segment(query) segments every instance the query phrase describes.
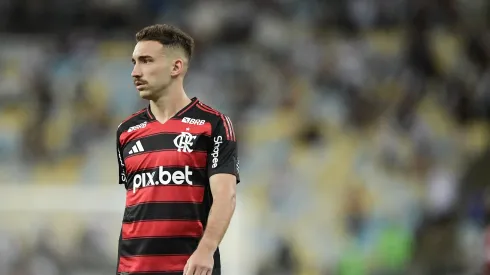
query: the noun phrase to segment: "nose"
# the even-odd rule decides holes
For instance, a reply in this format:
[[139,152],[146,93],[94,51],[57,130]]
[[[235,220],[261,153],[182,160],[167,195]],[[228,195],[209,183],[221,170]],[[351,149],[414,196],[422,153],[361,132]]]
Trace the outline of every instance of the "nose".
[[138,65],[139,64],[135,64],[131,73],[131,76],[134,78],[140,78],[142,75],[141,71]]

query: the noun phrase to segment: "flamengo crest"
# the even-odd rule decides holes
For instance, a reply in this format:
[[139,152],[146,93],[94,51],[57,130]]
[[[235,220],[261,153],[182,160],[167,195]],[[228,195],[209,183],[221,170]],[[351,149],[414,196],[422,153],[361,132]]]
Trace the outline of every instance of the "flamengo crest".
[[181,134],[177,136],[174,140],[174,145],[179,149],[176,151],[181,152],[187,152],[189,153],[193,151],[194,150],[190,148],[193,144],[193,143],[196,138],[196,136],[194,136],[187,132],[182,132]]

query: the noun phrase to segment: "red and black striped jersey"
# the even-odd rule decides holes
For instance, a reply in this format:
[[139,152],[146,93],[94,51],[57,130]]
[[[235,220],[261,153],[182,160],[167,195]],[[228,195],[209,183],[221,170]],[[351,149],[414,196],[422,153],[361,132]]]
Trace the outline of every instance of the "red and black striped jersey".
[[[120,179],[119,183],[126,187],[126,203],[119,245],[118,274],[147,274],[158,275],[181,274],[188,259],[197,247],[205,229],[212,202],[209,179],[212,175],[220,173],[234,174],[239,182],[239,167],[236,138],[232,123],[228,117],[201,102],[197,98],[193,98],[190,103],[164,124],[156,120],[149,107],[139,111],[120,124],[117,131],[117,149]],[[214,255],[216,269],[220,267],[219,248]]]

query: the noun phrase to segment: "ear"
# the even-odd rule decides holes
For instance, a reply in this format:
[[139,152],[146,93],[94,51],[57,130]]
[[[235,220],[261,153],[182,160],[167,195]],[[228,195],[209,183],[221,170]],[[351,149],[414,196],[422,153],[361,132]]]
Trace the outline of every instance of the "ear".
[[171,76],[177,76],[183,73],[184,73],[185,66],[184,64],[184,60],[179,58],[179,59],[174,60],[171,72]]

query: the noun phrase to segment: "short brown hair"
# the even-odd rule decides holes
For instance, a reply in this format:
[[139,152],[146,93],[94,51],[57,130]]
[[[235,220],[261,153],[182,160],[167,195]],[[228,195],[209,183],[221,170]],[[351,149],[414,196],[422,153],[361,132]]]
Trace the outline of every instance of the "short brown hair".
[[166,24],[155,24],[144,28],[136,33],[136,42],[145,41],[159,41],[162,45],[171,47],[182,48],[185,52],[189,61],[191,58],[193,53],[194,47],[194,41],[192,37],[183,31],[176,27]]

